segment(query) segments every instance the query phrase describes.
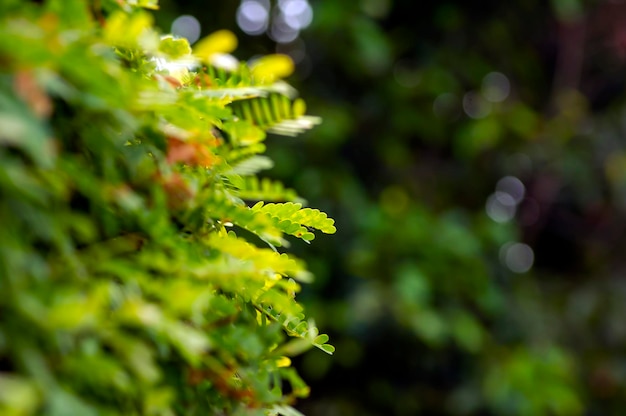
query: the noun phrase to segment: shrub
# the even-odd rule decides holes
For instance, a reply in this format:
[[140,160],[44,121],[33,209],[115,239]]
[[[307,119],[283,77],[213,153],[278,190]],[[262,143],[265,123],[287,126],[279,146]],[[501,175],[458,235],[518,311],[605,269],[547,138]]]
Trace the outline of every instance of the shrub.
[[283,55],[269,55],[248,63],[232,57],[238,40],[228,31],[217,31],[191,48],[186,40],[159,33],[148,10],[157,6],[152,0],[55,0],[28,3],[16,0],[0,4],[0,235],[0,411],[3,415],[192,414],[299,414],[289,405],[310,392],[288,359],[314,346],[330,354],[334,351],[295,298],[301,284],[312,280],[304,261],[285,252],[291,240],[310,242],[315,232],[334,233],[334,221],[277,181],[258,176],[273,163],[264,153],[266,134],[294,136],[316,125],[320,119],[305,115],[305,104],[286,80],[294,65]]

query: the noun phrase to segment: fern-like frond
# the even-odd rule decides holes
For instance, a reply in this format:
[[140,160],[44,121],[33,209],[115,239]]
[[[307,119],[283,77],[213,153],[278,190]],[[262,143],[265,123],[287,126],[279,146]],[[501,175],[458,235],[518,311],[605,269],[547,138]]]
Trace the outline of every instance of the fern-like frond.
[[307,130],[320,123],[321,119],[317,117],[305,115],[306,108],[303,100],[297,98],[293,101],[287,96],[280,93],[271,92],[266,96],[251,97],[247,99],[234,101],[231,105],[234,115],[242,119],[247,120],[254,124],[271,133],[283,135],[294,136]]
[[239,188],[235,193],[240,199],[251,201],[273,201],[280,202],[284,201],[293,202],[304,202],[293,189],[286,188],[282,182],[264,178],[260,179],[256,176],[246,176],[238,183]]
[[192,85],[198,88],[197,95],[201,96],[216,97],[223,98],[228,97],[234,100],[262,96],[267,96],[272,93],[281,94],[293,100],[296,96],[297,92],[292,86],[285,82],[280,80],[268,85],[256,83],[250,75],[249,70],[246,66],[241,66],[235,69],[220,68],[215,66],[209,66],[204,70],[200,70],[193,72],[186,76],[184,83],[188,85]]
[[304,115],[292,120],[284,120],[277,124],[273,125],[266,130],[270,133],[285,136],[290,136],[294,137],[306,130],[308,130],[321,123],[321,118],[316,116],[308,116]]
[[321,122],[321,118],[313,116],[306,116],[304,100],[296,97],[296,90],[286,82],[280,80],[268,85],[257,83],[251,75],[247,66],[243,65],[233,68],[227,68],[214,65],[209,65],[186,75],[183,82],[189,87],[196,90],[194,96],[229,102],[234,114],[240,119],[249,121],[267,132],[279,135],[295,136],[313,127]]
[[248,159],[258,154],[261,154],[265,152],[266,146],[262,143],[256,143],[251,145],[242,147],[237,147],[223,153],[223,156],[222,156],[231,169],[239,164],[244,163]]
[[254,270],[260,271],[264,274],[266,279],[271,279],[277,274],[283,276],[288,276],[303,282],[311,282],[311,274],[305,268],[303,263],[299,260],[284,253],[279,253],[273,250],[265,248],[260,248],[239,237],[233,231],[223,234],[211,234],[205,242],[207,245],[232,258],[249,263],[255,266]]
[[242,175],[245,176],[254,175],[263,170],[271,169],[274,165],[273,161],[269,157],[261,155],[255,155],[240,161],[233,165],[231,170],[227,173],[232,174]]
[[319,210],[310,208],[302,208],[302,204],[290,202],[282,203],[267,203],[259,202],[252,207],[252,211],[260,212],[268,216],[273,222],[275,227],[279,229],[286,234],[292,235],[307,241],[313,240],[315,236],[309,229],[311,228],[320,230],[324,233],[331,234],[335,232],[334,220]]
[[283,237],[283,232],[277,227],[272,219],[264,214],[253,210],[245,205],[233,203],[233,198],[226,194],[219,196],[216,194],[211,198],[204,201],[206,215],[210,218],[222,224],[231,223],[241,228],[251,232],[272,246],[288,246],[288,242]]
[[310,346],[314,346],[327,353],[332,355],[335,349],[332,345],[328,344],[329,336],[325,334],[320,334],[314,323],[306,320],[303,313],[295,313],[297,314],[283,312],[270,307],[257,305],[257,308],[269,318],[280,323],[285,331],[291,336],[299,338],[282,346],[278,352],[285,355],[297,355]]

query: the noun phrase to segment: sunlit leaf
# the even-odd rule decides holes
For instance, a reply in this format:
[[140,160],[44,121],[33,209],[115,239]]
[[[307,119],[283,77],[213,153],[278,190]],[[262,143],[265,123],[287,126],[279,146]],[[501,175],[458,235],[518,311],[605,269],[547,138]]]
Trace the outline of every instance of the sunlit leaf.
[[193,53],[198,57],[205,60],[218,53],[226,54],[234,51],[237,47],[238,42],[234,33],[228,30],[218,30],[198,41],[193,48]]
[[192,50],[188,42],[185,38],[176,38],[172,35],[168,35],[161,38],[159,45],[159,51],[167,55],[169,58],[174,59],[180,58],[190,54]]
[[251,62],[250,66],[253,77],[263,83],[271,83],[276,80],[285,78],[291,75],[295,68],[293,61],[289,55],[279,54],[278,54],[264,56]]

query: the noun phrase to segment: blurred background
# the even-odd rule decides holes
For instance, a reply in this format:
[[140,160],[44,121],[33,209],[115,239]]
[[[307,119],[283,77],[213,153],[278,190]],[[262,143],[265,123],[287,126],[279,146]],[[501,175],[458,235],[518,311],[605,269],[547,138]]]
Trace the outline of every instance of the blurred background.
[[304,259],[317,278],[300,293],[301,302],[338,349],[333,357],[316,350],[299,357],[295,364],[312,389],[310,398],[296,404],[306,416],[395,415],[626,415],[626,135],[626,2],[618,0],[561,0],[463,1],[357,0],[352,1],[278,0],[184,1],[160,0],[161,9],[154,14],[160,28],[195,41],[221,28],[233,31],[240,41],[235,55],[243,60],[270,53],[289,53],[298,67],[288,80],[308,103],[308,114],[322,116],[323,123],[299,138],[268,137],[269,154],[277,164],[265,175],[278,178],[337,221],[338,234],[318,237],[311,246],[294,242],[290,251]]

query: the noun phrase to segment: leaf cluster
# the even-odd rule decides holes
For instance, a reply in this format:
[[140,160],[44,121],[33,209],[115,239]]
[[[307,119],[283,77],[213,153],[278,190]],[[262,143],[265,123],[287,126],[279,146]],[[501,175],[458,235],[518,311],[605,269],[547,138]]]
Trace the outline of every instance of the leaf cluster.
[[[291,236],[309,242],[316,232],[334,233],[333,220],[317,210],[303,207],[304,199],[281,183],[258,176],[273,163],[264,154],[267,133],[297,135],[320,121],[304,114],[303,103],[283,79],[289,70],[283,55],[252,63],[239,62],[232,55],[232,33],[215,32],[193,50],[185,40],[159,33],[145,8],[156,8],[156,1],[120,1],[48,0],[41,4],[9,2],[0,7],[0,202],[0,412],[4,415],[55,415],[298,414],[289,404],[309,393],[308,387],[290,364],[290,358],[314,346],[330,354],[334,350],[295,298],[300,286],[312,278],[303,261],[278,249],[288,246]],[[234,70],[218,65],[217,56],[236,62]]]

